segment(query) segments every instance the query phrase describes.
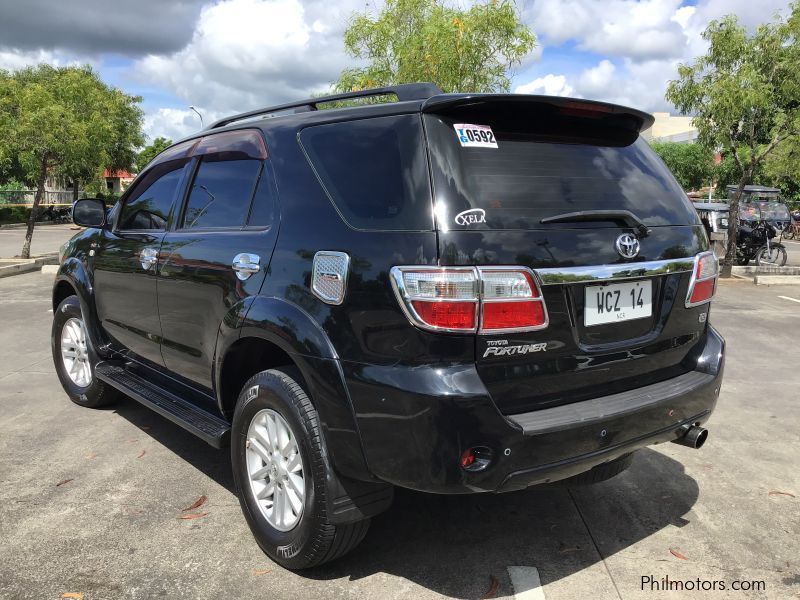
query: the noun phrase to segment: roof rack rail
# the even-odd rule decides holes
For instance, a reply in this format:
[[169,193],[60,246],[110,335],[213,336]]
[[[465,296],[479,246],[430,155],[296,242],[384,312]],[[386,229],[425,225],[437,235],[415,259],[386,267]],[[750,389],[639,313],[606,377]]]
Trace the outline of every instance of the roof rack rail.
[[318,105],[350,99],[387,95],[395,95],[399,101],[424,100],[444,92],[433,83],[410,83],[356,91],[307,99],[300,101],[262,108],[238,114],[218,120],[210,125],[207,129],[213,129],[223,127],[234,122],[251,118],[295,109],[295,112],[305,112],[317,110]]

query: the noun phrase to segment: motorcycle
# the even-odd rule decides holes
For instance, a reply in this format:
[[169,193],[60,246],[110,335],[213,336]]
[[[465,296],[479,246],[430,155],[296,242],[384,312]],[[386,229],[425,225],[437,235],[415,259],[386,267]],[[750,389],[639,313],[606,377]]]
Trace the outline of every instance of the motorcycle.
[[[741,222],[737,238],[737,264],[746,266],[751,260],[755,259],[757,265],[783,266],[787,263],[788,255],[785,247],[782,242],[783,227],[763,219],[751,224]],[[778,236],[778,241],[774,243],[770,240]]]

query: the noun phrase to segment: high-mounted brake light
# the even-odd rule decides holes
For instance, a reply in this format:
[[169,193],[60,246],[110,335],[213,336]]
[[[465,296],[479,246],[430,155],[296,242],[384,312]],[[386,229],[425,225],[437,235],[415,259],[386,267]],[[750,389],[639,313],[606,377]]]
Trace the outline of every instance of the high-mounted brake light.
[[494,333],[528,331],[544,328],[548,322],[546,308],[533,272],[523,267],[394,267],[391,271],[393,287],[407,316],[418,327],[434,331]]
[[714,296],[719,270],[719,265],[716,257],[713,252],[705,252],[698,254],[695,258],[695,262],[688,290],[685,304],[687,308],[697,306],[709,302]]

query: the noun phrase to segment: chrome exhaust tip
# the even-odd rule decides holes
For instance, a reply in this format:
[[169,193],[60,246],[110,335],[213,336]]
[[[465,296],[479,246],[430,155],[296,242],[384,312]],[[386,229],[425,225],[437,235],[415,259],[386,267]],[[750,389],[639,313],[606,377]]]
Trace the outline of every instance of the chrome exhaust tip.
[[705,443],[708,437],[708,430],[699,426],[693,426],[682,429],[682,435],[676,439],[672,440],[675,443],[695,449],[700,449]]

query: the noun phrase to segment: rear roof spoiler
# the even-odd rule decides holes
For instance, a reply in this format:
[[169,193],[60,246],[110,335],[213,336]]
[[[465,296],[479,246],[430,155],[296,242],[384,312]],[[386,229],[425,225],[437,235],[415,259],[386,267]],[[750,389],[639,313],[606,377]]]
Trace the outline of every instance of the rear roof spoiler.
[[439,94],[431,97],[424,101],[421,107],[422,112],[434,113],[439,112],[445,112],[449,109],[464,106],[486,104],[542,104],[588,113],[594,112],[633,117],[638,123],[638,131],[643,133],[653,125],[654,118],[651,114],[635,109],[614,104],[583,99],[553,96],[518,94]]

